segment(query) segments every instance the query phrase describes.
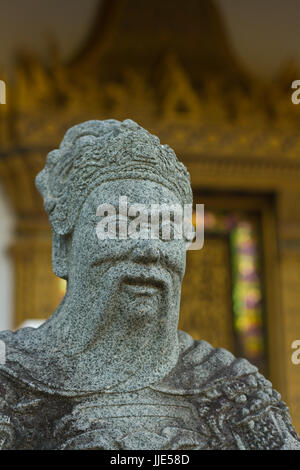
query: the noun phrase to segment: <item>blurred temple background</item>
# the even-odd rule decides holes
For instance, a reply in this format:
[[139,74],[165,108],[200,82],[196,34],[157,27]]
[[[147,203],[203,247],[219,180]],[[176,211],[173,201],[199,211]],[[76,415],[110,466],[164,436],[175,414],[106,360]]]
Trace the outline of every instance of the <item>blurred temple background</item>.
[[272,381],[290,407],[295,426],[300,433],[300,367],[291,362],[292,342],[300,337],[300,108],[291,101],[291,82],[300,78],[300,54],[297,19],[300,15],[300,3],[292,0],[239,2],[232,0],[103,0],[48,2],[28,1],[25,8],[21,1],[13,0],[1,6],[1,34],[0,79],[5,80],[7,88],[6,104],[0,106],[0,329],[16,328],[29,322],[46,319],[54,310],[63,296],[65,284],[51,272],[51,232],[41,198],[34,186],[34,177],[43,166],[47,152],[57,147],[66,130],[73,125],[89,119],[133,119],[171,146],[190,171],[196,203],[205,203],[205,243],[202,251],[188,251],[186,276],[183,285],[180,327],[198,339],[204,338],[216,347],[225,347],[237,355],[247,357]]

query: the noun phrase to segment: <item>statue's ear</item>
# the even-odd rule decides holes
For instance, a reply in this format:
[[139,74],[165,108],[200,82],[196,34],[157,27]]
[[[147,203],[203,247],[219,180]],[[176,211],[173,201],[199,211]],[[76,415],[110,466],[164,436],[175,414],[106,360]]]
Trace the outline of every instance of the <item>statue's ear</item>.
[[68,279],[68,262],[70,247],[71,235],[59,235],[54,232],[52,240],[52,265],[54,273],[59,277],[66,280]]

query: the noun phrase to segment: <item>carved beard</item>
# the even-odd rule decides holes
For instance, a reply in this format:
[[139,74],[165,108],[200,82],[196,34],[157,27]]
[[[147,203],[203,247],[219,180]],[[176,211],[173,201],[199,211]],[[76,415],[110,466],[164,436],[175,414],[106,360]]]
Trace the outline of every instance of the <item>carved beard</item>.
[[[130,261],[124,261],[106,266],[96,274],[101,280],[96,287],[83,288],[85,295],[81,295],[80,286],[76,286],[66,295],[70,298],[71,308],[67,314],[60,314],[56,316],[56,324],[59,320],[61,328],[57,329],[57,333],[60,340],[65,342],[65,355],[72,355],[86,351],[108,336],[117,337],[120,342],[130,337],[143,338],[144,329],[149,329],[148,333],[153,334],[152,328],[160,327],[160,336],[167,325],[167,318],[174,324],[177,320],[175,313],[174,297],[174,280],[166,269],[159,267],[146,267]],[[92,281],[91,286],[96,285]],[[65,311],[64,305],[61,310]]]
[[[179,314],[180,292],[180,278],[172,275],[162,267],[145,268],[129,261],[125,261],[111,266],[102,273],[101,281],[96,288],[91,287],[88,294],[84,286],[85,297],[82,296],[78,285],[78,294],[72,298],[70,292],[50,319],[37,330],[26,332],[31,339],[21,343],[29,345],[31,349],[22,354],[22,366],[29,370],[33,378],[65,391],[75,389],[83,391],[127,391],[142,388],[164,377],[176,364],[178,357],[177,323]],[[156,308],[151,309],[151,296],[145,302],[142,295],[136,296],[131,304],[132,309],[126,309],[128,294],[124,285],[139,276],[143,279],[146,274],[155,282],[158,294],[154,297]],[[135,309],[141,303],[143,308]]]

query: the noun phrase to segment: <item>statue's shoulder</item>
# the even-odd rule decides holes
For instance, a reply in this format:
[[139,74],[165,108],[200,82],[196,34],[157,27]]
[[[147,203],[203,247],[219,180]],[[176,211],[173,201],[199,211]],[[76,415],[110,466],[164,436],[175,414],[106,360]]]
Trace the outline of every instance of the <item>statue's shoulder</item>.
[[20,330],[14,331],[8,330],[0,331],[0,449],[15,449],[18,436],[21,426],[20,416],[22,416],[22,411],[24,406],[23,402],[30,400],[32,401],[28,388],[24,389],[24,384],[20,381],[19,377],[21,373],[20,367],[14,356],[15,350],[18,354],[18,347],[19,339],[23,334]]
[[199,427],[206,436],[210,434],[212,446],[218,449],[223,448],[258,449],[300,449],[300,441],[292,425],[288,408],[281,400],[280,394],[272,388],[272,384],[248,360],[237,358],[230,352],[222,348],[215,348],[205,341],[197,341],[184,332],[179,332],[180,355],[177,366],[156,388],[162,391],[188,396],[197,409],[199,416]]
[[7,375],[0,370],[0,450],[5,449],[10,449],[14,447],[15,437],[15,426],[13,421],[12,401],[14,401],[14,388],[13,384]]
[[173,392],[179,394],[194,394],[199,393],[218,382],[230,381],[243,375],[249,375],[257,372],[257,368],[251,364],[245,359],[238,359],[230,352],[222,348],[215,348],[207,342],[203,340],[195,340],[188,334],[182,331],[178,331],[179,345],[179,358],[175,368],[158,384],[154,387],[163,390]]
[[241,374],[235,378],[225,380],[222,386],[217,388],[219,397],[217,402],[220,406],[218,412],[219,416],[223,416],[224,422],[227,422],[227,430],[231,433],[235,440],[236,445],[239,449],[254,450],[285,450],[289,449],[300,450],[300,440],[292,424],[289,410],[286,404],[282,401],[280,393],[273,389],[272,383],[257,371],[249,374],[245,373],[241,370]]

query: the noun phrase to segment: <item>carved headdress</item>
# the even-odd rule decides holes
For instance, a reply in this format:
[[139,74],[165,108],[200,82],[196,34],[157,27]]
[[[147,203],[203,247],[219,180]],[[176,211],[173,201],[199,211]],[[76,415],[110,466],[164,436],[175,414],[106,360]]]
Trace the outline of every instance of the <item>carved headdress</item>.
[[189,173],[183,164],[179,162],[173,150],[167,145],[161,145],[159,139],[128,118],[122,122],[115,120],[95,121],[88,121],[73,127],[67,131],[59,148],[50,152],[47,157],[45,168],[36,176],[36,186],[44,198],[44,205],[55,233],[65,235],[72,231],[81,206],[91,191],[102,183],[107,181],[119,179],[146,179],[162,184],[177,194],[182,204],[192,203],[192,193]]

